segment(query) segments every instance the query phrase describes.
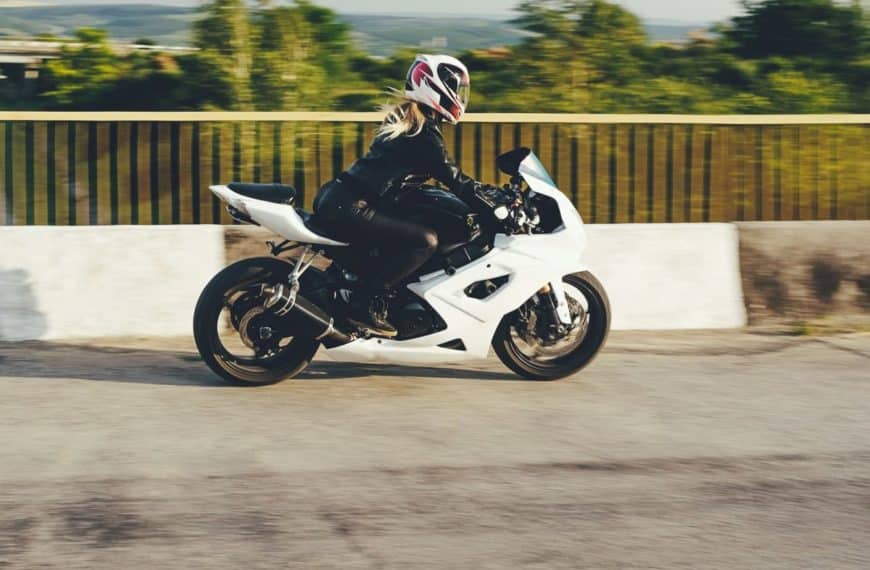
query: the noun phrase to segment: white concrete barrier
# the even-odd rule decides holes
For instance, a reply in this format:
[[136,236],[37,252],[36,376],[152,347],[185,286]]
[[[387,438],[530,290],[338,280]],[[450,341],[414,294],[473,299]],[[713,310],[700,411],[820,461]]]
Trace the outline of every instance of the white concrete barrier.
[[83,227],[0,227],[0,340],[50,339],[116,336],[163,336],[191,334],[194,305],[203,286],[224,264],[223,228],[216,226],[135,226]]
[[589,238],[587,261],[593,273],[601,280],[611,300],[614,330],[645,330],[735,328],[745,326],[747,319],[741,288],[738,234],[736,226],[729,224],[619,224],[587,226]]
[[[740,275],[737,227],[731,224],[618,224],[614,225],[586,225],[589,238],[586,259],[594,273],[601,279],[610,296],[614,319],[613,328],[619,330],[737,328],[746,325],[746,312],[743,301]],[[228,256],[233,259],[263,252],[264,229],[247,226],[233,226],[230,242],[235,244]]]
[[[0,227],[0,340],[51,339],[120,336],[166,336],[191,334],[192,312],[203,285],[225,265],[225,229],[219,226],[87,226],[79,227]],[[590,225],[587,258],[590,268],[601,280],[610,295],[615,329],[690,329],[742,327],[746,322],[739,271],[737,227],[728,224]]]

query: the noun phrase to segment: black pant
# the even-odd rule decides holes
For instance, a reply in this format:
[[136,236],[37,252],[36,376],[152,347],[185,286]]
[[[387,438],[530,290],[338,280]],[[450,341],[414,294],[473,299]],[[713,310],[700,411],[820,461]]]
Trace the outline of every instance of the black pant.
[[353,245],[364,244],[388,251],[392,254],[384,265],[364,284],[375,291],[392,289],[422,266],[438,250],[438,234],[424,225],[384,213],[351,182],[334,179],[319,190],[314,203],[314,207],[318,220],[332,229]]

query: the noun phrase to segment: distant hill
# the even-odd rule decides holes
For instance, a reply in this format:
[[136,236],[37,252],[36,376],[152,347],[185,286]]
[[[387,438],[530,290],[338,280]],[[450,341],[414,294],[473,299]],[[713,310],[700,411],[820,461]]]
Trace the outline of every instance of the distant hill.
[[[113,39],[124,41],[148,38],[160,44],[181,46],[189,44],[191,23],[197,18],[196,8],[149,4],[101,5],[65,5],[21,7],[0,7],[0,36],[32,36],[45,33],[61,37],[70,36],[75,29],[87,26],[106,29]],[[353,27],[354,35],[361,48],[374,55],[387,56],[400,46],[412,46],[427,49],[457,52],[473,48],[485,48],[518,43],[525,36],[524,32],[503,19],[480,17],[451,17],[422,15],[392,16],[361,14],[343,14],[341,18]],[[654,41],[680,41],[702,25],[649,24],[648,32]]]
[[113,39],[131,41],[142,38],[150,38],[163,45],[187,45],[190,41],[190,26],[197,19],[196,9],[161,5],[138,4],[134,5],[69,5],[18,7],[0,7],[0,36],[31,36],[39,34],[50,34],[60,37],[71,36],[75,29],[83,27],[94,27],[107,30]]
[[340,17],[354,28],[354,36],[364,50],[374,55],[386,56],[394,52],[397,47],[416,46],[455,52],[476,48],[488,48],[519,43],[527,34],[504,20],[475,17],[391,16],[362,14],[345,14]]

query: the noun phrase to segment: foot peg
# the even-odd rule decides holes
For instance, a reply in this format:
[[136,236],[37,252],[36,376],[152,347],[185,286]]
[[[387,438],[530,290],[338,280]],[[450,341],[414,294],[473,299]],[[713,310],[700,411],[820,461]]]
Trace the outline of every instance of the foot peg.
[[370,338],[374,337],[388,339],[394,338],[398,335],[398,331],[380,330],[374,329],[368,324],[352,319],[348,319],[348,322],[358,329],[363,338]]

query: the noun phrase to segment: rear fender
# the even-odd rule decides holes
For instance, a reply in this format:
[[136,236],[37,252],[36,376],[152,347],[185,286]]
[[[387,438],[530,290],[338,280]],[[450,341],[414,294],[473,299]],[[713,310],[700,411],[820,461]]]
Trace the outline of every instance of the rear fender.
[[306,244],[310,244],[334,246],[346,246],[346,243],[333,240],[315,233],[308,228],[293,206],[258,200],[238,194],[224,185],[218,185],[209,187],[220,199],[249,217],[257,223],[288,240]]

